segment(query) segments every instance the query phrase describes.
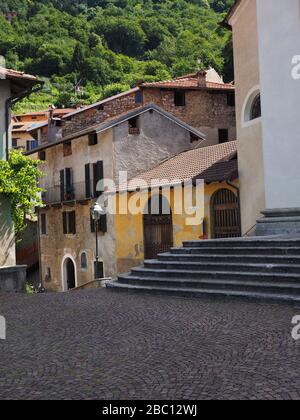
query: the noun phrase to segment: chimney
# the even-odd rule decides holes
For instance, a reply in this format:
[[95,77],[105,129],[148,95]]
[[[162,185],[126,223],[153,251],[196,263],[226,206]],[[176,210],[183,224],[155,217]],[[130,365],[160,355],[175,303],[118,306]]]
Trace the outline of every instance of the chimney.
[[206,81],[207,72],[205,70],[201,70],[197,73],[198,83],[198,87],[206,87],[206,83],[207,79]]

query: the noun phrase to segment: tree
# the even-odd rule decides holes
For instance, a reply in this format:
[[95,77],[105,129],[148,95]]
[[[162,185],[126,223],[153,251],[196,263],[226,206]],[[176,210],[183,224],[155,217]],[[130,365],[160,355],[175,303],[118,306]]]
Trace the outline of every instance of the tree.
[[20,233],[25,227],[25,217],[28,216],[33,215],[36,207],[42,207],[43,205],[40,197],[42,190],[38,185],[39,180],[42,176],[42,172],[39,170],[38,166],[40,162],[25,156],[20,151],[12,150],[8,161],[0,161],[0,193],[7,197],[11,203],[12,213],[16,234]]

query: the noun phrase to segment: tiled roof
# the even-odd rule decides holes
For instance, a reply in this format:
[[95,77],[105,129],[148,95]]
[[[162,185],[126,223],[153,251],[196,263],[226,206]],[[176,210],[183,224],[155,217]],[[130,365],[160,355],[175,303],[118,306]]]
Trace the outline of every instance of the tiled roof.
[[[129,190],[134,190],[140,186],[139,180],[145,182],[150,188],[152,180],[157,180],[153,186],[161,186],[173,184],[194,179],[205,179],[206,182],[212,182],[216,180],[224,180],[224,169],[230,177],[234,168],[234,164],[222,166],[223,165],[215,166],[217,163],[230,161],[237,153],[237,142],[234,141],[221,144],[194,149],[180,154],[163,162],[154,168],[140,174],[130,181]],[[119,185],[119,191],[128,190],[126,185]]]
[[10,81],[12,96],[13,94],[13,98],[16,98],[27,93],[34,85],[43,85],[43,82],[39,80],[35,77],[15,70],[0,67],[0,79],[6,79]]
[[235,1],[224,20],[223,19],[222,25],[230,29],[231,29],[231,26],[229,22],[232,17],[235,13],[240,4],[241,4],[242,0],[235,0]]
[[205,81],[204,78],[200,86],[199,83],[198,73],[194,73],[188,75],[170,80],[157,82],[144,83],[140,86],[143,88],[160,88],[171,89],[175,88],[180,89],[180,88],[189,89],[195,89],[224,90],[234,90],[235,88],[233,84],[219,83],[214,82],[210,81]]

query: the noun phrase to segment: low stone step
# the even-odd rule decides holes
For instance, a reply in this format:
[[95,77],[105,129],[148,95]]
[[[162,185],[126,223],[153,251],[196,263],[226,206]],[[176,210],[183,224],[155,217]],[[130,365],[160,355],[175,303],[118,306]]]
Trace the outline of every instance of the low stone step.
[[151,260],[146,260],[144,263],[144,267],[148,269],[179,270],[196,270],[200,272],[205,271],[212,271],[217,272],[221,271],[240,272],[267,273],[277,273],[298,274],[300,279],[300,265],[292,264],[285,265],[283,264],[267,264],[231,262],[231,260],[225,263],[216,261],[212,262],[205,262],[201,261],[197,262],[189,261],[173,261]]
[[278,273],[254,272],[249,272],[243,271],[239,272],[229,271],[218,271],[212,270],[208,271],[202,270],[190,270],[155,269],[143,267],[137,267],[132,269],[132,275],[140,277],[153,277],[176,278],[185,278],[201,279],[205,278],[210,279],[221,279],[244,280],[246,279],[251,280],[263,282],[264,281],[278,281],[278,280],[294,282],[300,282],[300,276],[296,274]]
[[238,262],[247,263],[288,264],[300,264],[300,255],[255,255],[257,254],[249,255],[242,254],[238,255],[218,254],[183,254],[166,253],[158,255],[158,261],[167,261],[198,262]]
[[194,255],[201,254],[216,254],[237,255],[239,254],[246,255],[244,254],[251,255],[300,255],[300,247],[260,247],[258,248],[252,247],[193,247],[186,247],[182,248],[171,248],[170,253],[175,254],[173,255],[188,254]]
[[300,247],[300,239],[298,238],[293,239],[289,238],[276,238],[255,237],[253,238],[239,238],[221,239],[207,240],[189,241],[185,241],[183,244],[184,247],[191,248],[202,248],[209,247],[213,248],[222,247],[250,247],[254,248],[267,247]]
[[179,288],[144,286],[138,286],[122,284],[118,282],[110,282],[106,285],[113,290],[120,291],[129,291],[143,293],[152,293],[163,294],[187,297],[218,298],[228,298],[232,299],[234,298],[247,300],[275,302],[276,303],[284,303],[300,305],[300,297],[288,294],[274,293],[258,293],[242,292],[230,289],[224,290],[199,289],[185,288]]
[[178,288],[207,289],[213,290],[218,289],[226,290],[229,289],[239,291],[245,291],[261,293],[270,293],[268,292],[277,293],[282,293],[300,296],[300,283],[296,284],[295,283],[265,282],[259,283],[259,282],[243,280],[244,281],[230,280],[221,280],[217,279],[213,281],[209,279],[204,279],[198,280],[192,279],[172,278],[168,279],[164,278],[156,278],[148,277],[142,278],[130,275],[124,275],[118,277],[118,282],[122,284],[133,285],[137,286],[174,287]]

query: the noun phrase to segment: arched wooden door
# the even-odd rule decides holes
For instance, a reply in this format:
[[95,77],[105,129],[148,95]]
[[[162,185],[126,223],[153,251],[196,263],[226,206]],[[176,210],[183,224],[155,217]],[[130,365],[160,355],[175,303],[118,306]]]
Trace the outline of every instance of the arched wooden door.
[[[148,205],[148,214],[144,214],[143,218],[144,236],[144,249],[145,259],[155,259],[159,253],[168,252],[173,245],[173,232],[172,213],[168,201],[160,195],[161,196],[156,196],[149,200]],[[155,201],[153,206],[153,200]]]
[[241,233],[240,210],[237,196],[229,189],[221,189],[214,194],[212,198],[211,206],[212,216],[212,238],[225,238],[240,237]]

